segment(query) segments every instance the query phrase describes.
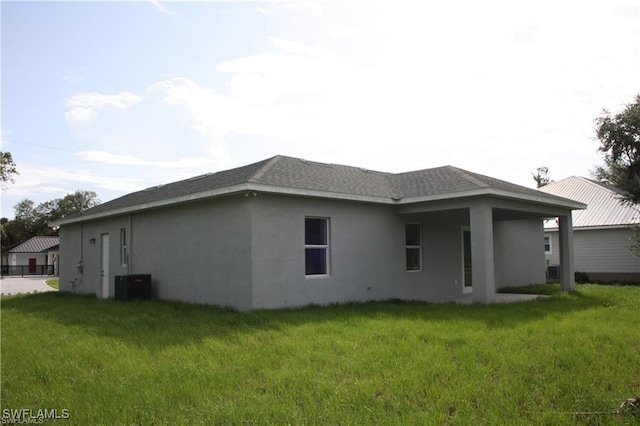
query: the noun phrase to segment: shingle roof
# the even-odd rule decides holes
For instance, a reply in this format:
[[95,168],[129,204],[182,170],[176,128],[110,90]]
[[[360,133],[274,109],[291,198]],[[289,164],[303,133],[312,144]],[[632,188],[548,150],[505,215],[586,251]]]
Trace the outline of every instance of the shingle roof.
[[46,252],[54,248],[59,245],[59,236],[36,236],[27,240],[8,250],[8,252],[15,253],[41,253]]
[[[539,191],[521,186],[487,176],[474,173],[451,166],[445,166],[437,168],[428,169],[392,175],[389,178],[397,192],[404,198],[446,194],[485,188],[499,190],[528,196],[537,197],[541,195]],[[560,198],[552,197],[559,202]],[[552,198],[544,197],[550,200]]]
[[[364,197],[391,202],[395,200],[442,195],[482,189],[492,189],[543,200],[549,203],[565,203],[570,201],[558,197],[489,177],[469,172],[450,166],[397,174],[373,171],[349,166],[321,163],[283,156],[275,157],[242,167],[196,177],[135,192],[97,206],[82,213],[82,217],[100,216],[114,212],[122,212],[140,206],[149,205],[170,204],[178,199],[184,200],[197,194],[213,194],[220,190],[244,190],[237,185],[251,184],[256,187],[319,192],[336,195]],[[67,217],[61,223],[73,218]]]
[[181,196],[185,196],[202,192],[228,187],[247,182],[267,164],[270,159],[239,168],[197,176],[184,180],[154,187],[144,190],[132,193],[99,205],[83,212],[83,216],[98,214],[110,211],[156,202],[162,200],[169,200]]
[[[582,177],[573,176],[560,181],[551,183],[541,188],[541,191],[577,201],[588,205],[586,210],[574,212],[573,217],[573,228],[612,226],[625,226],[629,224],[640,224],[640,210],[621,202],[619,190],[609,185]],[[553,222],[545,224],[546,228],[556,228]]]

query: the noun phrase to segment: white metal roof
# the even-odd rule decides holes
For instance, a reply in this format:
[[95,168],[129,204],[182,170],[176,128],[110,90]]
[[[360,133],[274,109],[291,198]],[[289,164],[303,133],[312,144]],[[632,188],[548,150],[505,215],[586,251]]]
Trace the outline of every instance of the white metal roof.
[[[619,227],[631,224],[640,224],[640,209],[622,202],[620,196],[620,192],[615,188],[604,183],[581,177],[572,176],[563,180],[546,185],[538,190],[546,193],[570,199],[587,204],[587,210],[573,211],[573,228],[604,227]],[[555,221],[545,221],[545,228],[557,228]]]

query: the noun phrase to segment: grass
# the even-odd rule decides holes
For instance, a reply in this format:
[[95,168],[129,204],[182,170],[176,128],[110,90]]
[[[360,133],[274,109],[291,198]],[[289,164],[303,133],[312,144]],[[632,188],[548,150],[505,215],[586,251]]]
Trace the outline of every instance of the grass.
[[547,295],[560,295],[562,292],[561,285],[558,283],[552,283],[548,284],[533,284],[528,286],[522,287],[508,287],[500,288],[498,292],[502,293],[532,294]]
[[59,289],[59,278],[54,278],[50,279],[46,279],[45,283],[52,288],[57,289]]
[[640,424],[640,413],[632,408],[619,410],[621,403],[640,393],[640,333],[638,329],[640,287],[583,285],[574,294],[556,294],[547,299],[523,303],[487,306],[388,302],[246,313],[212,307],[165,302],[118,302],[54,292],[2,298],[1,409],[70,410],[68,424],[508,424]]

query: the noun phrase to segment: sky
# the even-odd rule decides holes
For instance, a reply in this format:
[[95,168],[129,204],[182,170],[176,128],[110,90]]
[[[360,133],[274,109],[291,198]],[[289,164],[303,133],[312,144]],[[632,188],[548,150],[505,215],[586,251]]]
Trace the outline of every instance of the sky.
[[450,165],[534,188],[533,172],[545,165],[554,181],[573,175],[589,177],[595,166],[603,163],[593,122],[603,111],[620,112],[640,91],[640,5],[637,0],[551,1],[356,1],[260,2],[238,1],[37,2],[4,0],[0,3],[1,35],[0,131],[3,151],[11,152],[20,174],[2,189],[1,217],[14,218],[14,205],[26,198],[38,204],[80,190],[93,190],[103,202],[152,186],[253,163],[280,154],[315,161],[355,166],[385,172],[401,172]]

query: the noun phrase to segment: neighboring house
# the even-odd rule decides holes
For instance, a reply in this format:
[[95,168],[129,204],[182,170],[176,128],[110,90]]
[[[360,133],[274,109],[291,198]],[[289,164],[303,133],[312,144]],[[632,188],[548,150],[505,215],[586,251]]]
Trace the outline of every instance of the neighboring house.
[[3,255],[2,275],[54,275],[58,273],[59,243],[60,240],[58,236],[35,236],[8,249],[6,258],[5,260]]
[[496,288],[545,282],[542,218],[560,217],[564,256],[563,289],[574,288],[571,258],[571,210],[585,208],[583,204],[449,166],[398,174],[388,174],[358,168],[277,156],[255,164],[159,186],[132,193],[51,224],[60,227],[61,245],[60,290],[94,294],[104,298],[115,296],[115,275],[151,274],[154,298],[229,306],[243,310],[390,299],[433,301],[456,299],[468,293],[477,304],[494,301]]
[[[629,248],[632,243],[630,239],[632,234],[629,225],[640,225],[640,212],[637,208],[621,202],[620,191],[609,185],[589,179],[574,176],[545,186],[539,189],[543,192],[575,200],[588,205],[587,209],[575,213],[573,217],[575,269],[586,274],[590,280],[601,281],[640,282],[640,258],[633,255]],[[551,266],[551,271],[554,272],[554,266],[560,264],[557,248],[558,230],[556,221],[546,221],[545,226],[545,247],[547,263]]]

